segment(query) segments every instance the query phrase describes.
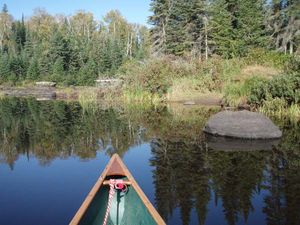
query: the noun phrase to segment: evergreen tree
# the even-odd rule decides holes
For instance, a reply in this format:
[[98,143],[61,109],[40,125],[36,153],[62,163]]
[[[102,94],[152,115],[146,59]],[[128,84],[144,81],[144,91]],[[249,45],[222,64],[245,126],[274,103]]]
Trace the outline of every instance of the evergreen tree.
[[269,15],[267,21],[269,34],[271,39],[271,47],[275,49],[287,53],[288,50],[292,54],[299,49],[300,29],[300,2],[293,0],[273,0],[269,6]]
[[122,65],[123,61],[123,57],[124,55],[122,49],[122,44],[118,41],[114,39],[111,44],[110,55],[111,56],[110,59],[112,62],[112,68],[111,66],[112,72],[114,72]]
[[39,61],[35,58],[33,58],[30,63],[29,67],[27,71],[27,79],[32,80],[36,80],[40,75],[40,70],[38,62]]
[[190,49],[191,47],[189,40],[189,35],[186,31],[186,29],[187,25],[190,20],[191,5],[190,1],[178,0],[172,2],[172,6],[170,8],[169,14],[169,18],[167,22],[166,31],[166,45],[167,53],[170,53],[176,55],[183,55],[185,51]]
[[52,74],[51,79],[56,82],[60,82],[64,80],[65,73],[64,68],[64,63],[63,59],[59,57],[59,59],[58,57],[53,65],[52,70]]
[[16,50],[17,52],[21,52],[25,44],[26,40],[26,28],[24,23],[24,19],[22,16],[22,21],[17,21],[12,24],[12,40],[15,42],[16,46]]
[[233,16],[229,10],[229,4],[227,0],[214,0],[210,6],[210,11],[209,9],[211,19],[210,24],[210,34],[212,41],[213,48],[215,53],[219,55],[222,55],[228,58],[229,57],[236,55],[236,49],[234,31],[233,33],[234,28],[232,26]]
[[64,69],[67,70],[69,66],[70,60],[71,60],[72,50],[71,51],[69,40],[65,37],[59,32],[56,32],[52,37],[52,38],[50,41],[50,47],[49,56],[51,61],[49,62],[55,63],[56,61],[56,59],[61,58],[63,61],[64,65]]
[[106,40],[104,44],[103,44],[101,49],[100,50],[100,57],[101,57],[99,61],[99,72],[102,74],[104,74],[112,68],[111,54],[111,40]]
[[2,13],[8,13],[8,9],[7,4],[4,4],[2,8]]
[[208,41],[209,43],[208,36],[209,29],[208,25],[209,15],[207,4],[205,0],[193,0],[191,5],[190,12],[190,17],[189,21],[186,26],[186,30],[189,43],[191,50],[191,54],[193,57],[197,57],[201,59],[204,51],[207,55],[209,50]]
[[9,61],[9,57],[8,54],[4,53],[5,54],[0,55],[0,81],[6,81],[10,75],[11,71],[10,73]]
[[96,64],[93,59],[90,59],[85,65],[85,66],[80,69],[79,76],[80,76],[78,82],[79,85],[93,85],[95,82],[95,80],[98,76],[97,72],[97,68]]
[[249,1],[238,0],[237,5],[238,3],[238,12],[236,17],[237,25],[235,32],[236,34],[236,41],[238,44],[237,48],[239,49],[239,55],[245,55],[249,50],[253,48],[264,47],[266,46],[266,30],[264,24],[264,13],[265,15],[264,6],[264,0],[247,0]]
[[23,55],[16,55],[18,56],[14,56],[10,57],[10,62],[9,62],[11,73],[14,77],[14,79],[18,80],[22,80],[26,78],[26,71],[27,67],[23,57],[21,56]]
[[11,28],[13,19],[11,15],[8,12],[7,6],[5,3],[0,14],[0,50],[3,52],[9,52],[11,33]]
[[166,49],[166,27],[169,16],[169,10],[173,1],[171,0],[151,0],[150,6],[150,10],[154,13],[149,18],[149,23],[153,26],[150,31],[150,33],[152,41],[152,51],[155,53],[164,53]]
[[251,0],[247,1],[239,0],[216,0],[211,3],[210,9],[211,21],[210,20],[211,31],[211,35],[215,50],[215,52],[226,57],[244,56],[250,49],[260,47],[265,47],[267,39],[266,36],[266,30],[264,24],[264,7],[263,0]]

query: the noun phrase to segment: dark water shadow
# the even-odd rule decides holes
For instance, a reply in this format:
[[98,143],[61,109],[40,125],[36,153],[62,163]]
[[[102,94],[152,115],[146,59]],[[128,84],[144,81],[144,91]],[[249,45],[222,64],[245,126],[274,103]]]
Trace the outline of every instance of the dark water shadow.
[[270,139],[266,140],[262,139],[255,140],[241,139],[232,138],[224,137],[219,137],[207,134],[206,133],[205,138],[205,139],[209,148],[213,150],[220,151],[256,151],[267,150],[271,150],[275,148],[279,145],[280,141],[280,139]]

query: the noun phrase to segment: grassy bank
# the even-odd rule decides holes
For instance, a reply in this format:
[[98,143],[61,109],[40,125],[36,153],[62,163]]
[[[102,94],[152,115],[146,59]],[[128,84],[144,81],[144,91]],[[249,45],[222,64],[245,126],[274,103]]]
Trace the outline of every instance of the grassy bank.
[[[190,101],[204,103],[203,99],[208,101],[213,98],[215,102],[222,101],[225,106],[232,107],[244,106],[246,105],[254,110],[260,111],[266,114],[290,118],[295,121],[299,121],[300,77],[299,72],[300,59],[296,56],[289,56],[274,52],[267,52],[260,50],[252,51],[247,57],[242,58],[224,59],[216,57],[205,61],[201,61],[194,59],[189,59],[177,58],[173,56],[166,56],[158,58],[151,58],[143,62],[130,61],[119,70],[120,75],[125,81],[125,95],[134,101],[137,99],[142,102],[155,100],[155,102],[161,101],[172,102],[181,102]],[[272,105],[277,104],[278,98],[282,103],[282,108],[277,108]]]

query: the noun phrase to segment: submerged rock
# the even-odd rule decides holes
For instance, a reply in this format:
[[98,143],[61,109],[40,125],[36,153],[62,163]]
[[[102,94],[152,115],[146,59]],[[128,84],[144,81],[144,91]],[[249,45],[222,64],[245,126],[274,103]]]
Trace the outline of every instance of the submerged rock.
[[270,119],[263,115],[259,113],[251,112],[245,110],[243,111],[223,111],[216,114],[211,117],[205,126],[203,130],[207,133],[217,136],[232,137],[236,138],[251,139],[270,139],[279,138],[282,136],[282,132],[279,129]]

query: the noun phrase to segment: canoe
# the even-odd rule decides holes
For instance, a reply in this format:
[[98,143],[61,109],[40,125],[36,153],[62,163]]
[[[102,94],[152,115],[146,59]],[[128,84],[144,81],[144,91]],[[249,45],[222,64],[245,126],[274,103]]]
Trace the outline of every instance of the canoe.
[[118,155],[114,154],[92,189],[71,221],[69,225],[126,225],[164,225],[166,224],[148,199]]

